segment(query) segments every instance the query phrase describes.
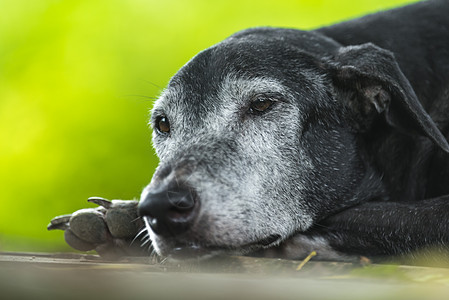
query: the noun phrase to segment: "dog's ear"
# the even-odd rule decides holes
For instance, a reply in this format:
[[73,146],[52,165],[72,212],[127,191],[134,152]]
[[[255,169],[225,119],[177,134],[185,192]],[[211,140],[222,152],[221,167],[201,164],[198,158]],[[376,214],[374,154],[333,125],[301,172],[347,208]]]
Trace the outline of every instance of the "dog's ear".
[[400,69],[392,53],[369,43],[357,46],[342,47],[334,58],[331,68],[331,74],[337,90],[345,100],[350,108],[355,111],[356,117],[365,122],[364,126],[378,114],[384,114],[387,123],[400,130],[410,133],[415,132],[428,137],[445,151],[449,153],[449,144],[434,122],[422,107],[410,83]]

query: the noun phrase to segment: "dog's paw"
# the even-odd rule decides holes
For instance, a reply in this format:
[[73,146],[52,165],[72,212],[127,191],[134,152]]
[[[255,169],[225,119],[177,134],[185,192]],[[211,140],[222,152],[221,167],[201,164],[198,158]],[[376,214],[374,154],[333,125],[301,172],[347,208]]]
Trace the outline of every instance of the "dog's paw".
[[95,250],[103,257],[110,259],[115,259],[123,256],[145,254],[145,249],[140,246],[139,242],[134,242],[139,232],[145,226],[137,214],[137,201],[132,201],[114,200],[110,201],[102,198],[93,197],[87,200],[100,206],[97,208],[90,208],[78,210],[72,214],[59,216],[53,218],[47,228],[49,230],[59,229],[64,231],[64,238],[68,245],[75,249],[82,251],[86,251]]

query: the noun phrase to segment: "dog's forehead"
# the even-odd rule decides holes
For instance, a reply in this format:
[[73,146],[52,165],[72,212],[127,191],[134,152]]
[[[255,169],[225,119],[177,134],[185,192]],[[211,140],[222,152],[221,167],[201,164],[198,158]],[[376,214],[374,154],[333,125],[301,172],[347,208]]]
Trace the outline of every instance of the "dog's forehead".
[[174,75],[167,88],[167,92],[171,95],[189,97],[198,100],[204,100],[215,96],[220,93],[223,87],[232,82],[238,83],[247,82],[254,82],[255,87],[261,85],[261,78],[273,78],[282,79],[283,76],[275,74],[278,68],[271,65],[267,61],[268,58],[271,63],[276,59],[266,51],[259,50],[259,53],[254,53],[251,48],[251,44],[249,43],[239,45],[226,43],[221,43],[199,53]]
[[310,68],[318,62],[318,58],[331,55],[338,46],[324,37],[313,32],[307,32],[296,30],[264,28],[241,31],[240,32],[209,48],[199,53],[177,72],[170,82],[169,87],[180,85],[191,88],[196,91],[200,91],[205,88],[209,89],[232,73],[245,77],[265,77],[270,76],[281,79],[289,75],[289,71],[301,72],[302,68]]
[[[295,30],[284,30],[264,28],[241,32],[199,53],[177,72],[170,81],[168,86],[160,100],[156,103],[155,108],[162,111],[182,109],[184,115],[194,116],[200,113],[214,112],[226,105],[230,105],[240,100],[244,96],[252,93],[276,92],[281,93],[292,89],[291,82],[300,85],[301,78],[313,80],[313,71],[317,64],[316,56],[318,52],[331,52],[337,47],[328,41],[312,33]],[[228,95],[225,102],[215,100],[225,93]]]

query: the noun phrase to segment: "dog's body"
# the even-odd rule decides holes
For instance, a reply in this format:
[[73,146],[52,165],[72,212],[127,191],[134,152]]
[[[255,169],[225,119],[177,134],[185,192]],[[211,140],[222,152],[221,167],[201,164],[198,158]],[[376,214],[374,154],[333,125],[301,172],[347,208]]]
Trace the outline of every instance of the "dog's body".
[[449,247],[449,181],[449,146],[446,139],[449,135],[449,3],[442,1],[428,1],[308,32],[290,29],[259,28],[242,31],[197,55],[174,76],[152,111],[153,140],[160,162],[152,181],[142,194],[138,211],[145,221],[154,248],[160,255],[177,257],[232,253],[299,258],[313,249],[324,259],[347,259],[354,255],[383,256],[402,254],[427,247]]

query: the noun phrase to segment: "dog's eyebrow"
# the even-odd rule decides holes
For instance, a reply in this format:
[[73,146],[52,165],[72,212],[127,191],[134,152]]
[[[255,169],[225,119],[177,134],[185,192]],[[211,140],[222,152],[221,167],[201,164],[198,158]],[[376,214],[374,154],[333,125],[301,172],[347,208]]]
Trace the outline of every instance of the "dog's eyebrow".
[[149,125],[152,125],[155,121],[155,120],[158,116],[165,115],[166,113],[162,106],[160,108],[159,104],[164,102],[162,100],[166,97],[163,95],[158,98],[158,99],[151,110],[150,116]]
[[180,94],[180,93],[176,87],[167,87],[158,98],[154,103],[153,107],[151,110],[151,116],[156,115],[165,114],[167,109],[166,108],[166,104],[168,99],[176,97],[176,95]]
[[156,117],[161,115],[165,115],[165,111],[163,109],[159,108],[156,108],[152,109],[151,113],[151,117],[152,119],[156,118]]
[[248,101],[249,98],[255,94],[265,94],[269,95],[278,96],[284,98],[289,94],[289,89],[279,81],[275,79],[267,77],[256,77],[252,78],[238,77],[232,74],[225,77],[225,79],[221,82],[221,86],[219,94],[219,97],[223,99],[229,97],[235,98],[236,97],[245,101]]

